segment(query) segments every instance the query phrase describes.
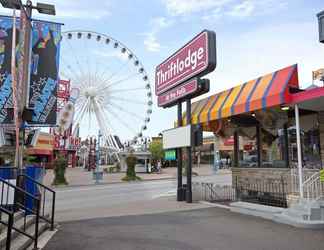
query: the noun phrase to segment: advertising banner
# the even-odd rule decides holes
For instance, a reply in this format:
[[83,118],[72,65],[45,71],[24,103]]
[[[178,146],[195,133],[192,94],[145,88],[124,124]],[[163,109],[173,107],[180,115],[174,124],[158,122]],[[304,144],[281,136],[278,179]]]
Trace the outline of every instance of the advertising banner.
[[204,30],[184,46],[163,62],[155,68],[155,87],[156,95],[158,96],[165,92],[194,77],[200,77],[213,71],[216,66],[216,34],[212,31]]
[[[51,126],[56,124],[57,89],[58,83],[59,62],[61,34],[61,24],[36,20],[32,20],[32,35],[30,73],[28,82],[30,83],[29,88],[29,107],[34,110],[33,121],[29,124],[45,126]],[[13,124],[13,110],[12,87],[11,64],[12,45],[13,21],[12,17],[6,16],[0,16],[0,125]],[[20,18],[16,18],[16,63],[21,62],[25,55],[22,50],[25,41],[23,40],[21,29],[27,25],[25,22],[20,25]],[[22,75],[22,68],[17,65],[17,70],[20,82]],[[21,89],[21,85],[18,90],[19,95]]]
[[[13,123],[13,112],[12,85],[11,65],[12,49],[13,24],[13,18],[5,16],[0,16],[0,123],[1,125]],[[19,52],[19,29],[20,23],[18,18],[16,24],[16,51]],[[9,109],[12,110],[10,113]]]
[[39,21],[33,21],[32,36],[32,46],[30,76],[29,101],[29,105],[34,111],[33,118],[31,124],[48,125],[56,125],[57,94],[59,65],[59,64],[61,33],[61,24]]

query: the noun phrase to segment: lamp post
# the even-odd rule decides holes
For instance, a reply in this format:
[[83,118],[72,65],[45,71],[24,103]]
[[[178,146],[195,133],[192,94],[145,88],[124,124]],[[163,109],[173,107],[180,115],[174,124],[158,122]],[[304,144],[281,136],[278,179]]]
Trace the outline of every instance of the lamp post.
[[321,12],[317,14],[319,26],[319,41],[322,43],[324,43],[324,11]]
[[[15,123],[19,131],[19,136],[16,136],[16,144],[20,144],[19,145],[16,150],[16,156],[15,165],[20,171],[23,167],[24,134],[24,122],[30,120],[31,115],[31,111],[28,107],[28,100],[27,100],[29,81],[29,76],[30,54],[31,52],[30,47],[32,24],[31,25],[32,10],[35,9],[40,13],[50,15],[55,15],[55,6],[49,4],[37,3],[35,7],[30,0],[26,0],[26,4],[23,4],[21,0],[0,0],[1,5],[5,8],[13,9],[13,11],[20,10],[20,23],[21,37],[20,44],[22,47],[21,55],[22,61],[18,62],[18,73],[19,79],[16,85],[12,86],[17,86],[14,93],[14,99],[19,97],[19,102],[16,100],[13,101],[17,103],[14,108],[15,108]],[[16,49],[14,45],[12,48],[12,55],[16,55]],[[12,69],[12,75],[15,76],[16,72],[15,65]],[[14,57],[11,59],[14,60]]]

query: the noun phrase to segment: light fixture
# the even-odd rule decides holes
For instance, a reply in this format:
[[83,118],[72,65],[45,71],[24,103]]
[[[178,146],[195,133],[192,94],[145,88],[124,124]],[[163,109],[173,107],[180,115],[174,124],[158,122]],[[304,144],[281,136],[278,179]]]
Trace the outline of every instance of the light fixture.
[[253,112],[251,115],[254,117],[257,115]]
[[288,106],[281,106],[281,110],[283,111],[287,111],[291,108]]
[[39,3],[36,4],[36,9],[37,9],[39,13],[43,14],[52,15],[56,15],[55,6],[51,4]]
[[0,0],[1,5],[5,8],[14,9],[20,9],[21,5],[20,7],[20,1],[18,0]]

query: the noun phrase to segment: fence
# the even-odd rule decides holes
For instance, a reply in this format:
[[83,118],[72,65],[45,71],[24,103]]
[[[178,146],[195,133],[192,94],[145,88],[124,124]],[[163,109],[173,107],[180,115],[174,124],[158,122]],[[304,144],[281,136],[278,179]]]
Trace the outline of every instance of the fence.
[[223,202],[242,201],[266,205],[270,206],[283,207],[287,208],[287,182],[285,182],[283,178],[274,180],[263,180],[255,179],[251,178],[240,181],[236,178],[234,186],[228,185],[223,186],[212,183],[197,182],[193,183],[193,200],[201,200],[213,202]]

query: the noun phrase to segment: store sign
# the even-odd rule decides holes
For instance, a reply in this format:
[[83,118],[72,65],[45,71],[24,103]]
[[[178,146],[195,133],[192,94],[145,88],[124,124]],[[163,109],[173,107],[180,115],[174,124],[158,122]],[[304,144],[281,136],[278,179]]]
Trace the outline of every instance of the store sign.
[[163,149],[172,149],[186,147],[191,147],[192,145],[192,126],[190,125],[186,125],[188,126],[184,126],[176,128],[163,131]]
[[323,182],[324,182],[324,169],[320,170],[320,181]]
[[176,160],[176,151],[174,150],[168,150],[166,151],[165,152],[165,160],[170,160],[168,161],[175,160]]
[[194,77],[200,77],[214,70],[216,66],[216,36],[214,32],[205,30],[167,59],[162,63],[156,67],[155,76],[155,91],[158,96],[165,92]]

